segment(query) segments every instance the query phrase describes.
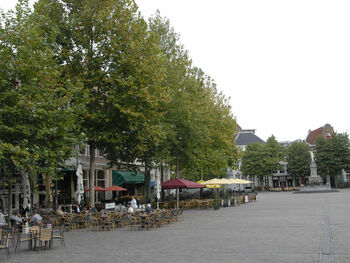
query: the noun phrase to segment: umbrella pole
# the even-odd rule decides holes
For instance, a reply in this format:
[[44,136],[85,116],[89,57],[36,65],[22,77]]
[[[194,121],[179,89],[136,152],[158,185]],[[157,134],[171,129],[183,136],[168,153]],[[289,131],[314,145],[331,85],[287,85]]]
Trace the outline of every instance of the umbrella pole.
[[179,209],[179,188],[176,189],[177,193],[177,209]]

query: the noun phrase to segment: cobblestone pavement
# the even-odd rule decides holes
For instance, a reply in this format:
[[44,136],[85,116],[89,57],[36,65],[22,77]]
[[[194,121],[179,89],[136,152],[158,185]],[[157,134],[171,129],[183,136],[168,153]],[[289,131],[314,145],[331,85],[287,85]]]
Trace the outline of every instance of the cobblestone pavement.
[[89,232],[81,231],[69,232],[65,234],[66,248],[61,248],[59,240],[51,250],[36,252],[30,251],[24,246],[7,260],[5,253],[0,253],[0,262],[19,262],[24,263],[39,262],[180,262],[265,262],[350,262],[349,242],[350,238],[350,190],[346,189],[335,193],[301,194],[297,195],[289,192],[277,193],[259,193],[258,201],[236,207],[222,208],[218,211],[210,210],[193,210],[184,212],[184,220],[161,228],[148,231],[131,231],[127,229],[119,229],[114,231],[98,232]]

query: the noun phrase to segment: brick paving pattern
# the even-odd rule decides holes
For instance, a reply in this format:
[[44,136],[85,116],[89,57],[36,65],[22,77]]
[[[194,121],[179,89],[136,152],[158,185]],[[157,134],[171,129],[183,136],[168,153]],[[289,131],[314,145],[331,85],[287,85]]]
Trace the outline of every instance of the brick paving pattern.
[[350,188],[335,193],[301,194],[297,195],[289,192],[275,193],[259,193],[258,201],[235,207],[223,208],[219,210],[192,210],[184,212],[184,220],[164,227],[147,231],[131,231],[127,229],[119,229],[114,231],[96,232],[77,231],[65,233],[66,248],[62,248],[58,240],[51,250],[36,252],[30,251],[24,246],[7,260],[5,253],[0,253],[0,261],[12,263],[63,262],[82,263],[99,262],[233,262],[243,263],[250,262],[350,262],[350,252],[348,248],[350,237]]

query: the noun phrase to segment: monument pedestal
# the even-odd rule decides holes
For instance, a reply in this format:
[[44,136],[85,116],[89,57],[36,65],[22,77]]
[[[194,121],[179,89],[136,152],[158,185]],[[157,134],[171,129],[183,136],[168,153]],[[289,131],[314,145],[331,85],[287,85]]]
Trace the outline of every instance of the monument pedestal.
[[333,192],[337,192],[337,190],[332,190],[330,184],[328,183],[325,185],[323,185],[323,181],[321,177],[317,174],[317,166],[312,152],[310,152],[311,156],[310,170],[309,183],[308,185],[300,187],[299,191],[294,193],[314,193]]

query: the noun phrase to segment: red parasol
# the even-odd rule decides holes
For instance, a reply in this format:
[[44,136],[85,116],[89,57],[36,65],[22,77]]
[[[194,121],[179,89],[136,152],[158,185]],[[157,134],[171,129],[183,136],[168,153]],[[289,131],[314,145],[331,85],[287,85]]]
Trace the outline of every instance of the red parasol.
[[[97,191],[106,191],[106,189],[102,187],[98,186],[94,186],[94,190]],[[84,188],[84,191],[90,191],[90,188]]]
[[126,191],[128,190],[124,188],[116,185],[112,185],[114,186],[111,186],[105,189],[105,191]]
[[172,179],[162,183],[161,186],[164,189],[168,189],[185,188],[203,188],[204,186],[204,185],[194,182],[179,178],[176,178]]

